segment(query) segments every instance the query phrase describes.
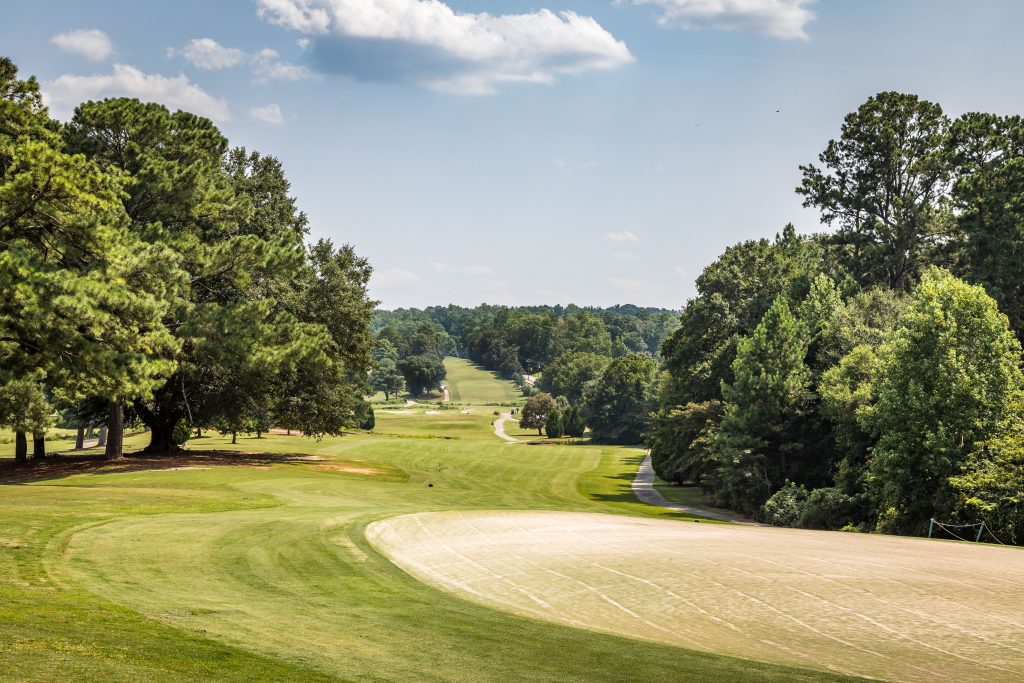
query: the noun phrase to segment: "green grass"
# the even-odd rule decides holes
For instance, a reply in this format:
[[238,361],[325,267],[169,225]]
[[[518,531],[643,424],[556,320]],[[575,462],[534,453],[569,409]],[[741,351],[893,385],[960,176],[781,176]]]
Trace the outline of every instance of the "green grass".
[[512,382],[500,378],[494,373],[485,370],[467,360],[447,356],[444,361],[447,374],[446,382],[450,393],[450,398],[453,403],[482,404],[498,404],[516,401],[522,398],[522,394]]
[[[99,681],[289,680],[436,681],[826,680],[829,675],[762,664],[545,623],[480,606],[418,582],[377,553],[362,534],[369,522],[405,513],[435,510],[568,510],[682,517],[637,503],[628,488],[641,454],[635,449],[588,446],[522,446],[500,442],[491,432],[492,407],[470,411],[377,411],[377,433],[314,441],[296,437],[240,438],[237,451],[316,455],[324,461],[239,458],[241,466],[219,466],[220,460],[187,462],[202,469],[161,469],[161,463],[123,471],[102,467],[0,485],[0,679],[24,681],[80,680]],[[214,435],[189,444],[194,451],[233,449],[227,439]],[[4,469],[0,474],[26,478],[33,471]],[[136,447],[145,442],[141,436],[128,439]]]

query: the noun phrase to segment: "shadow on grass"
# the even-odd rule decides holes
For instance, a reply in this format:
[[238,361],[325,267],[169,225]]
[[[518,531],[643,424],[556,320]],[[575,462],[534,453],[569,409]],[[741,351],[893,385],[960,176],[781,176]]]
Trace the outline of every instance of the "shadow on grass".
[[126,473],[144,471],[165,471],[229,466],[267,468],[273,465],[286,464],[312,465],[324,469],[361,474],[382,474],[386,472],[372,467],[343,467],[343,463],[319,456],[304,454],[283,454],[258,452],[221,450],[205,450],[201,451],[185,451],[169,455],[127,454],[121,459],[107,460],[101,452],[69,455],[56,455],[20,462],[8,459],[0,462],[0,485],[59,479],[82,474]]

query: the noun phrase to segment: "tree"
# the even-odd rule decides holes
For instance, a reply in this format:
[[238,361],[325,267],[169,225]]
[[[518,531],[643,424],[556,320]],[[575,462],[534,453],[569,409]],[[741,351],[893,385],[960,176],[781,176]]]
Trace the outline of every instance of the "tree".
[[[67,144],[106,169],[129,175],[122,202],[132,233],[148,243],[161,246],[168,262],[181,264],[188,276],[188,288],[168,295],[164,324],[173,331],[179,352],[163,357],[178,369],[151,397],[138,392],[125,396],[151,431],[150,453],[176,451],[172,432],[182,419],[201,426],[239,417],[236,407],[250,405],[254,418],[273,413],[308,434],[333,433],[355,420],[355,409],[365,390],[370,341],[367,328],[373,307],[364,294],[370,267],[347,246],[337,250],[327,241],[305,248],[306,218],[296,207],[278,161],[246,150],[229,151],[227,141],[209,120],[126,98],[80,105],[66,131]],[[234,391],[246,394],[230,402],[220,400]]]
[[398,370],[402,373],[409,393],[415,395],[422,395],[432,390],[439,389],[446,376],[446,371],[441,360],[432,356],[418,355],[403,359],[397,365]]
[[53,426],[53,410],[47,401],[41,385],[38,379],[27,378],[11,381],[0,387],[0,425],[9,426],[16,434],[16,442],[15,457],[16,461],[23,462],[28,459],[26,434],[34,434],[34,458],[46,455],[41,450],[41,440],[47,429]]
[[749,241],[731,246],[697,278],[698,296],[687,303],[680,320],[681,325],[662,345],[662,356],[669,378],[666,401],[678,406],[720,399],[722,382],[732,383],[732,366],[739,340],[751,334],[776,299],[782,295],[793,307],[805,298],[816,275],[826,272],[837,282],[845,277],[819,239],[799,237],[792,225],[787,225],[774,241],[766,240]]
[[573,352],[580,352],[591,353],[604,356],[611,356],[612,344],[611,336],[607,328],[600,318],[590,312],[583,310],[564,318],[556,334],[555,345],[559,354]]
[[1013,401],[1009,417],[995,438],[979,443],[966,462],[962,474],[952,477],[950,481],[956,500],[955,510],[958,518],[970,524],[983,519],[991,532],[1000,542],[1024,545],[1024,418],[1024,401],[1019,395]]
[[863,344],[855,347],[835,365],[823,373],[818,386],[818,393],[821,399],[821,411],[834,427],[834,437],[841,459],[834,476],[835,482],[840,489],[850,494],[862,491],[864,472],[869,452],[874,443],[870,429],[866,427],[870,420],[870,412],[876,400],[876,384],[879,361],[875,348],[869,344]]
[[649,423],[649,415],[654,408],[657,374],[657,365],[650,357],[640,354],[630,354],[612,361],[601,377],[587,388],[584,397],[586,421],[592,432],[592,439],[597,442],[635,444],[641,442]]
[[1000,117],[992,114],[969,113],[953,122],[949,145],[956,173],[952,196],[957,212],[958,231],[952,249],[962,257],[961,271],[967,279],[983,285],[1008,316],[1012,327],[1020,338],[1024,339],[1024,120],[1019,116]]
[[721,419],[723,404],[719,401],[708,401],[703,403],[693,403],[678,407],[664,407],[653,416],[652,423],[647,439],[651,454],[654,470],[663,480],[679,484],[690,482],[701,483],[719,464],[713,449],[715,432]]
[[540,393],[528,398],[521,411],[520,426],[525,429],[537,429],[539,436],[543,434],[543,430],[550,416],[557,411],[557,404],[551,395],[544,393]]
[[901,324],[881,350],[877,384],[878,400],[871,412],[870,425],[879,436],[870,465],[872,490],[885,521],[881,530],[920,534],[931,517],[945,517],[952,512],[955,501],[949,479],[962,473],[968,457],[980,443],[996,437],[1009,415],[1013,399],[1021,389],[1021,345],[1009,328],[1008,319],[981,287],[969,285],[940,268],[927,271]]
[[[69,154],[42,106],[35,80],[19,81],[12,62],[0,59],[0,240],[5,246],[0,255],[0,354],[6,379],[17,379],[42,370],[48,388],[59,391],[70,401],[100,395],[118,406],[126,393],[150,396],[174,369],[173,355],[179,347],[161,319],[167,313],[166,296],[181,286],[183,276],[175,262],[166,259],[164,249],[141,242],[126,226],[128,221],[120,201],[127,183],[122,169],[105,168],[82,156]],[[119,439],[114,439],[107,449],[108,456],[120,456]]]
[[582,437],[586,429],[586,425],[578,406],[571,406],[564,413],[563,425],[564,435],[576,438]]
[[715,444],[724,452],[728,450],[748,451],[764,473],[751,479],[756,482],[767,481],[773,491],[794,473],[796,463],[787,458],[791,452],[798,454],[798,444],[791,439],[795,423],[809,397],[810,372],[805,363],[808,346],[808,335],[805,327],[792,313],[786,299],[778,297],[751,336],[740,340],[732,367],[734,382],[722,385],[724,411]]
[[589,382],[598,379],[611,361],[608,357],[586,352],[569,352],[556,357],[545,369],[539,381],[539,385],[541,389],[555,396],[563,396],[572,403],[578,402],[582,397],[584,387]]
[[390,400],[390,395],[396,395],[402,390],[405,385],[405,381],[403,375],[399,370],[395,361],[386,358],[377,363],[375,368],[371,372],[370,383],[373,390],[380,392],[384,392],[386,400]]
[[561,437],[565,434],[562,413],[557,410],[553,410],[547,417],[545,424],[545,433],[548,438],[556,439]]
[[836,242],[846,247],[847,264],[860,284],[884,283],[892,289],[908,289],[923,267],[938,259],[938,246],[948,229],[947,216],[943,214],[942,200],[948,193],[951,173],[945,149],[950,123],[939,105],[919,99],[916,95],[884,91],[872,97],[844,119],[839,140],[831,140],[819,157],[821,168],[812,164],[799,167],[804,177],[796,192],[804,196],[804,206],[820,209],[823,223],[837,226]]

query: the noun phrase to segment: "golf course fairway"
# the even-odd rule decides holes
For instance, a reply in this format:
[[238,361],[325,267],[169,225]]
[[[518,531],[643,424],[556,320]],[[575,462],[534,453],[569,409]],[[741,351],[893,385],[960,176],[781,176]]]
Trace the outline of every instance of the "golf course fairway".
[[[794,681],[845,680],[844,672],[910,680],[969,671],[973,680],[1009,680],[1019,673],[1021,620],[1007,610],[1021,599],[1019,551],[908,539],[750,528],[704,521],[638,502],[629,486],[644,455],[639,449],[574,443],[508,443],[496,437],[492,424],[498,405],[468,405],[450,411],[427,405],[378,409],[376,431],[316,440],[278,434],[256,439],[206,435],[190,441],[186,453],[174,457],[54,458],[26,469],[6,468],[0,490],[0,679],[24,681],[249,681]],[[472,390],[497,395],[490,373],[465,381]],[[903,618],[908,636],[871,639]],[[523,593],[509,593],[507,578],[529,585]],[[145,444],[145,434],[129,438],[129,449]],[[970,607],[993,614],[985,620]]]

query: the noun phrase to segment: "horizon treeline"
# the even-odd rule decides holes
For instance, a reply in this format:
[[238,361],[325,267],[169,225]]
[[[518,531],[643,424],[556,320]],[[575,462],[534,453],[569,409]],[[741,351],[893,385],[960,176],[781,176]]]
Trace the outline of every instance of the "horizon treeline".
[[27,459],[27,437],[33,437],[35,456],[45,455],[45,432],[58,420],[81,429],[86,425],[107,424],[107,456],[121,456],[124,421],[146,424],[151,434],[149,453],[173,452],[198,427],[229,433],[266,431],[272,425],[299,430],[308,435],[333,434],[367,420],[367,373],[371,365],[369,324],[375,304],[365,294],[371,268],[350,246],[335,247],[328,239],[307,244],[308,222],[289,194],[290,185],[277,158],[234,147],[207,118],[122,97],[80,104],[67,124],[50,119],[35,78],[21,79],[10,59],[0,59],[0,338],[0,424],[16,431],[16,459]]
[[665,481],[699,483],[710,501],[779,525],[910,534],[925,534],[931,519],[968,524],[984,521],[992,537],[1006,543],[1024,543],[1024,410],[1020,340],[1024,332],[1024,123],[1020,117],[972,112],[951,120],[938,105],[908,94],[884,91],[845,118],[838,139],[829,142],[816,163],[803,166],[799,192],[833,232],[800,237],[790,225],[774,239],[751,240],[731,246],[697,278],[697,294],[682,311],[681,326],[662,345],[664,382],[648,434],[655,469]]

